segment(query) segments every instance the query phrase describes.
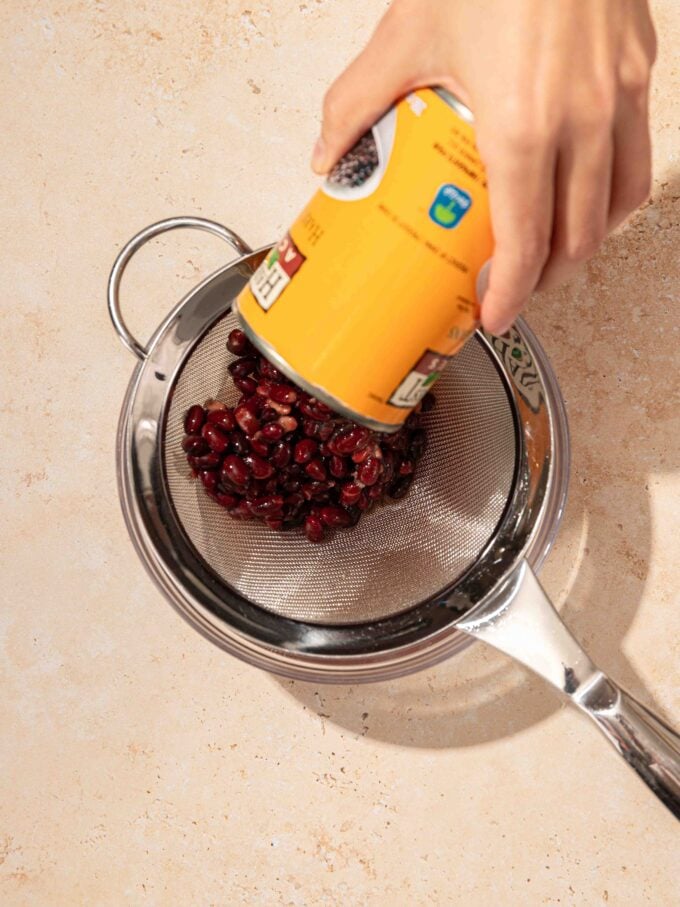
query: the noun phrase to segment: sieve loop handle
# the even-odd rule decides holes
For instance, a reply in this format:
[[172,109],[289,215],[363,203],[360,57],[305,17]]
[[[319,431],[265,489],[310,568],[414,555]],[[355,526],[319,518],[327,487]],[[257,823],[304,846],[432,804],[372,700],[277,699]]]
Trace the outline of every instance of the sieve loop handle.
[[620,688],[597,668],[564,625],[528,564],[523,561],[506,582],[490,599],[456,622],[457,627],[516,659],[553,685],[590,718],[629,765],[674,815],[680,819],[680,736],[656,715]]
[[210,233],[224,240],[240,255],[250,254],[252,250],[234,231],[214,221],[198,217],[188,216],[178,216],[154,223],[133,236],[117,255],[109,277],[107,296],[109,313],[115,329],[123,344],[142,361],[148,356],[148,349],[137,341],[128,328],[121,314],[119,293],[122,276],[132,256],[146,243],[153,238],[167,232],[182,228],[192,228]]

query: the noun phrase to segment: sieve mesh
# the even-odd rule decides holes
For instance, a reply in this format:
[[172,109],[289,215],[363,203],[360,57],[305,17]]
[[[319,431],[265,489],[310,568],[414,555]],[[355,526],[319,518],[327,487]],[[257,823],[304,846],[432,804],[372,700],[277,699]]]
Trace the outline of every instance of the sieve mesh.
[[406,498],[365,515],[354,529],[336,532],[332,540],[314,547],[297,531],[279,534],[258,523],[233,522],[223,509],[205,495],[200,483],[191,478],[181,445],[184,414],[191,404],[215,397],[233,405],[237,397],[226,368],[233,357],[225,350],[228,333],[236,324],[236,317],[229,312],[206,333],[188,357],[174,388],[165,426],[164,459],[168,491],[180,523],[199,555],[220,579],[255,604],[286,618],[320,624],[350,624],[377,620],[402,612],[442,591],[473,564],[493,534],[512,491],[516,453],[516,441],[512,409],[502,380],[485,346],[473,339],[454,359],[434,390],[438,404],[428,420],[428,449],[418,467],[416,479]]

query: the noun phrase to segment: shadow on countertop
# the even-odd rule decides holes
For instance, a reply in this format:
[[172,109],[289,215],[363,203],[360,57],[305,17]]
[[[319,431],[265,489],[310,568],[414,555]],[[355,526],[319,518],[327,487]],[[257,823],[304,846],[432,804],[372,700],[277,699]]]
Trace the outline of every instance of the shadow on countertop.
[[[580,279],[532,303],[528,318],[555,367],[568,408],[572,442],[572,470],[568,507],[556,546],[562,557],[550,556],[541,577],[570,629],[600,667],[647,706],[660,712],[621,647],[643,597],[652,551],[650,484],[656,475],[680,467],[679,433],[672,424],[678,413],[676,348],[670,338],[678,329],[673,307],[673,284],[678,280],[676,256],[680,243],[680,174],[660,184],[653,197],[621,232],[611,237]],[[395,681],[368,685],[324,686],[279,679],[274,681],[309,710],[350,732],[403,746],[434,748],[466,747],[510,736],[546,719],[566,703],[546,683],[496,651],[476,645],[435,668]]]

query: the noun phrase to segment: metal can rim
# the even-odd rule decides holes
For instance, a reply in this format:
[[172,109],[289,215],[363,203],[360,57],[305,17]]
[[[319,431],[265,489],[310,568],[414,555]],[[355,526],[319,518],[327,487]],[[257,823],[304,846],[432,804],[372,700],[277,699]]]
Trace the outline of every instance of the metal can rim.
[[447,89],[437,86],[431,89],[452,109],[466,122],[470,124],[474,124],[474,115],[468,106],[463,103],[460,99]]
[[394,433],[403,427],[403,423],[396,424],[384,423],[366,416],[354,410],[341,400],[317,385],[301,376],[269,343],[261,338],[252,328],[243,316],[235,299],[232,304],[232,308],[249,340],[258,350],[265,357],[290,380],[302,389],[328,406],[336,413],[352,421],[360,424],[377,433]]

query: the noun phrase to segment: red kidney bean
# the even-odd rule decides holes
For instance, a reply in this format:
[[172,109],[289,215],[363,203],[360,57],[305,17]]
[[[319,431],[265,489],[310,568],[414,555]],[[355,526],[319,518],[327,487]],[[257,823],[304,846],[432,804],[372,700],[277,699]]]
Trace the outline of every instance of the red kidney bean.
[[265,424],[262,429],[262,436],[269,441],[278,441],[284,436],[284,430],[282,426],[276,423],[271,423],[269,424]]
[[246,521],[254,519],[254,517],[245,499],[240,499],[235,507],[229,510],[229,514],[233,519]]
[[219,454],[225,452],[228,448],[230,444],[229,435],[223,431],[216,425],[208,422],[202,428],[201,433],[203,438],[211,450]]
[[208,413],[207,418],[208,422],[215,425],[224,430],[229,431],[233,430],[236,424],[232,412],[228,409],[223,409],[219,410],[214,410]]
[[359,467],[357,471],[357,477],[360,482],[367,486],[375,485],[380,475],[382,467],[380,459],[374,456],[369,456]]
[[218,453],[212,451],[200,456],[190,457],[190,464],[197,469],[217,469],[220,465],[222,461],[222,456]]
[[316,458],[307,463],[305,467],[306,472],[314,481],[323,482],[327,479],[327,472],[322,460],[320,458]]
[[258,372],[265,378],[273,382],[280,382],[285,380],[284,376],[276,367],[263,357],[260,357],[258,364]]
[[298,407],[301,413],[306,417],[310,419],[314,419],[316,417],[312,414],[316,412],[309,398],[303,398],[298,402]]
[[324,526],[320,518],[317,516],[309,514],[306,518],[304,524],[304,530],[308,540],[313,543],[318,543],[322,541],[324,537]]
[[314,403],[316,410],[326,418],[329,418],[333,416],[333,410],[329,406],[325,404],[320,400],[314,399]]
[[266,407],[267,403],[263,398],[255,394],[246,397],[243,403],[244,406],[255,415],[258,415]]
[[280,403],[270,398],[266,401],[268,407],[270,407],[276,411],[280,415],[289,415],[292,411],[292,405]]
[[257,360],[253,357],[247,356],[235,360],[228,365],[228,370],[233,377],[244,378],[251,374],[257,368]]
[[278,420],[278,424],[282,427],[285,433],[289,433],[293,432],[297,429],[298,425],[297,421],[294,417],[290,416],[281,416]]
[[365,461],[371,456],[371,448],[367,446],[353,452],[351,456],[353,462],[357,464],[363,463]]
[[294,459],[296,463],[301,464],[308,463],[318,451],[318,445],[313,439],[304,439],[297,442],[294,449]]
[[198,456],[208,452],[209,449],[207,443],[201,435],[186,435],[182,441],[182,447],[185,452],[193,455],[194,456]]
[[234,377],[234,385],[245,395],[249,396],[255,393],[257,388],[256,382],[251,377]]
[[260,413],[260,420],[265,423],[268,423],[276,421],[279,419],[279,413],[274,409],[268,405],[265,405]]
[[228,509],[230,509],[236,506],[239,500],[236,495],[228,493],[222,492],[216,492],[215,498],[220,505]]
[[412,474],[414,471],[414,463],[410,460],[406,459],[401,462],[398,471],[399,476],[404,476]]
[[202,406],[195,404],[190,407],[186,414],[184,422],[184,429],[187,434],[197,434],[200,430],[206,418],[206,413]]
[[341,478],[346,476],[349,474],[350,470],[345,459],[336,455],[331,455],[330,459],[329,470],[332,476],[336,478]]
[[246,404],[242,404],[236,408],[234,414],[235,420],[246,436],[253,436],[260,428],[260,423],[256,416]]
[[222,474],[230,481],[236,485],[241,486],[247,485],[250,479],[250,472],[244,460],[238,456],[232,454],[226,456],[222,465]]
[[342,486],[340,497],[341,503],[346,506],[351,506],[357,503],[362,493],[362,487],[356,484],[357,483],[349,482]]
[[299,409],[305,416],[313,420],[320,421],[327,421],[332,414],[331,410],[323,404],[312,398],[299,402]]
[[254,499],[249,502],[249,507],[252,514],[259,517],[274,516],[280,516],[283,510],[284,504],[284,498],[280,495],[268,495],[270,496],[259,497]]
[[269,445],[265,438],[261,436],[261,432],[258,432],[254,437],[247,439],[252,452],[261,457],[267,457],[269,453]]
[[333,422],[321,422],[317,423],[316,436],[321,442],[328,442],[335,430],[335,426]]
[[237,485],[231,481],[221,467],[219,473],[219,483],[218,488],[220,492],[232,495],[241,495],[244,491],[243,487]]
[[227,408],[225,403],[211,398],[206,401],[204,405],[204,409],[209,413],[214,411],[223,410]]
[[215,491],[218,481],[218,475],[214,470],[202,469],[204,470],[199,470],[198,475],[205,488],[210,492]]
[[330,443],[331,448],[334,453],[341,456],[351,454],[367,444],[370,438],[370,432],[365,428],[361,426],[354,426],[354,427],[342,429],[333,436]]
[[281,440],[274,448],[269,461],[278,469],[282,469],[289,464],[292,456],[292,447],[286,442]]
[[254,478],[259,480],[271,477],[274,473],[274,466],[269,462],[261,457],[254,455],[249,455],[244,458],[244,462],[250,470]]
[[295,390],[292,386],[284,384],[273,384],[270,393],[270,398],[280,404],[292,404],[296,402],[297,398],[297,394]]
[[241,329],[235,328],[230,333],[227,342],[227,349],[233,354],[237,356],[241,356],[254,350],[245,333]]
[[321,442],[328,442],[330,451],[332,452],[331,442],[329,441],[335,430],[335,425],[331,422],[321,422],[310,419],[304,419],[303,428],[305,435],[315,438]]
[[323,501],[327,501],[329,498],[329,493],[333,487],[329,482],[313,481],[302,486],[301,492],[308,500]]
[[323,523],[327,526],[331,528],[348,526],[351,521],[351,517],[344,508],[335,506],[328,505],[321,508],[320,517]]
[[236,430],[230,433],[230,441],[234,452],[240,456],[242,456],[248,453],[250,448],[245,435],[240,430]]

